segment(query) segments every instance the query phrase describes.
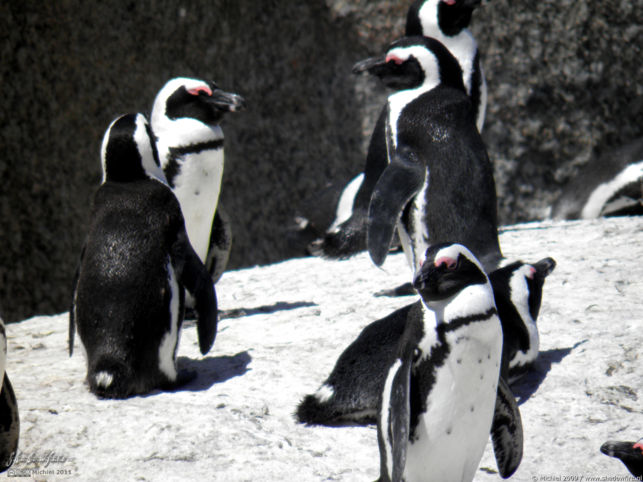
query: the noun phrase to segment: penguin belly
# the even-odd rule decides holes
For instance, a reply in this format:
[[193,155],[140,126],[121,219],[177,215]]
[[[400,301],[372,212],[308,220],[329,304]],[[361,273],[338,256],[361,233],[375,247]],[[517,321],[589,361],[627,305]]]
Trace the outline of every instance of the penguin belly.
[[468,327],[465,334],[461,329],[446,335],[451,349],[444,366],[437,369],[435,384],[427,399],[426,412],[422,414],[407,447],[407,458],[404,473],[405,482],[433,480],[452,482],[473,480],[489,436],[495,405],[502,345],[502,332],[498,321],[495,317],[488,321],[475,323]]
[[222,147],[215,150],[208,150],[186,155],[181,159],[181,170],[174,180],[174,193],[179,201],[185,221],[186,229],[190,242],[201,261],[205,262],[209,247],[212,225],[219,197],[224,166],[224,153]]

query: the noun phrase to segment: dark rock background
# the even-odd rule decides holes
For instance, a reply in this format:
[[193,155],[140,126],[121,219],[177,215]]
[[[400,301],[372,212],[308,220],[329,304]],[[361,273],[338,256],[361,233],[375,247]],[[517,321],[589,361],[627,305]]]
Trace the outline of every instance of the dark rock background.
[[[171,77],[183,75],[214,79],[224,88],[244,95],[249,109],[226,118],[226,167],[222,197],[233,220],[234,242],[230,268],[271,262],[304,254],[302,243],[293,232],[293,217],[319,205],[314,194],[326,190],[329,183],[342,184],[362,169],[367,137],[386,92],[371,79],[351,76],[350,66],[365,56],[380,53],[388,42],[401,34],[409,1],[393,2],[363,0],[263,1],[198,0],[181,4],[169,0],[108,2],[10,0],[0,4],[0,182],[0,311],[9,322],[34,314],[60,312],[69,308],[72,278],[83,239],[93,193],[100,179],[99,145],[105,128],[118,113],[148,110],[158,89]],[[591,157],[642,135],[643,92],[641,59],[643,12],[641,1],[567,0],[526,1],[492,0],[475,13],[472,29],[482,49],[490,96],[483,136],[496,166],[501,220],[504,224],[540,218],[564,186]]]

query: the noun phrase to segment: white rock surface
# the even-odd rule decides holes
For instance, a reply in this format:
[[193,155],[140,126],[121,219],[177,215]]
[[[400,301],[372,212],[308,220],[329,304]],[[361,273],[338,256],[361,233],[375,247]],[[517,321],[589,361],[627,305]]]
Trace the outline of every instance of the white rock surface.
[[[82,480],[369,481],[379,477],[379,460],[375,429],[307,427],[296,424],[292,415],[301,396],[315,390],[330,372],[338,356],[365,325],[414,300],[410,298],[375,298],[371,293],[409,280],[410,274],[402,254],[389,256],[382,270],[375,267],[364,253],[350,260],[337,262],[311,258],[226,273],[217,286],[220,309],[235,316],[221,319],[215,346],[205,358],[199,354],[194,325],[184,327],[179,350],[179,365],[198,370],[198,378],[182,390],[171,393],[158,392],[122,401],[99,400],[86,389],[84,360],[79,348],[71,359],[67,353],[68,314],[33,318],[7,327],[9,349],[7,369],[17,394],[21,417],[21,456],[12,469],[38,469],[37,480],[74,479]],[[504,254],[509,258],[535,261],[550,255],[559,264],[545,284],[544,299],[539,321],[542,353],[536,371],[517,388],[525,432],[524,460],[512,480],[530,481],[579,476],[625,476],[629,474],[619,461],[600,454],[599,447],[607,439],[635,440],[643,435],[643,381],[641,365],[643,339],[643,217],[582,222],[525,224],[504,229],[500,239]],[[499,480],[489,443],[475,481]],[[49,456],[59,460],[36,463],[24,459]]]

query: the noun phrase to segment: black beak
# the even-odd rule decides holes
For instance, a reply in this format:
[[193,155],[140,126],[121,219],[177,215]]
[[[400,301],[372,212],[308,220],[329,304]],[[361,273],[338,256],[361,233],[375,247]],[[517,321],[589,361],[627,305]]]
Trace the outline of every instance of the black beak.
[[464,0],[463,5],[464,7],[475,8],[481,4],[481,0]]
[[538,276],[544,279],[546,277],[553,271],[556,266],[556,261],[552,258],[548,257],[543,259],[532,265],[536,270]]
[[360,74],[364,72],[368,72],[374,74],[380,69],[386,65],[386,60],[384,56],[378,56],[365,59],[354,64],[352,69],[352,73],[356,74]]
[[241,110],[245,108],[245,100],[240,95],[232,93],[226,92],[220,89],[215,89],[210,97],[208,98],[210,103],[218,109],[223,111],[234,112]]

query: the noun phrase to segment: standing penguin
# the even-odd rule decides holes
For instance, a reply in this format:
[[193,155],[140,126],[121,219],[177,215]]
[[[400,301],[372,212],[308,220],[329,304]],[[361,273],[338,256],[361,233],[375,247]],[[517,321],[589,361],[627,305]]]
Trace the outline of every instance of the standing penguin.
[[5,471],[10,467],[14,460],[18,450],[19,432],[19,416],[16,398],[8,376],[5,371],[6,365],[6,355],[7,349],[5,325],[0,317],[0,473]]
[[190,376],[176,371],[176,354],[183,316],[185,288],[194,296],[199,344],[202,355],[208,352],[216,337],[217,313],[216,294],[209,274],[188,240],[179,203],[167,184],[159,164],[150,128],[143,115],[123,115],[113,121],[106,132],[102,146],[103,180],[95,195],[90,227],[81,255],[70,313],[69,350],[72,355],[76,326],[87,357],[87,378],[90,390],[98,396],[109,398],[122,398],[147,392],[155,388],[171,388],[189,380]]
[[[463,83],[472,103],[473,112],[478,130],[482,131],[486,112],[487,88],[477,44],[472,34],[467,28],[475,8],[480,5],[481,0],[416,0],[409,9],[407,15],[405,36],[422,36],[436,38],[451,52],[460,65]],[[311,244],[310,250],[315,254],[331,258],[346,258],[366,248],[366,221],[369,205],[375,185],[387,164],[385,124],[386,106],[381,112],[373,131],[368,150],[364,171],[348,183],[342,197],[345,202],[350,200],[350,210],[338,202],[335,222],[328,229],[324,237],[317,240]]]
[[[490,284],[482,266],[468,249],[458,244],[438,244],[430,247],[413,283],[422,299],[409,314],[403,335],[390,362],[380,400],[377,419],[381,481],[459,480],[468,481],[473,479],[491,430],[494,443],[502,443],[506,449],[499,451],[507,458],[501,468],[502,477],[508,477],[518,468],[522,455],[522,434],[519,416],[513,396],[500,376],[502,349],[502,328],[498,317]],[[498,398],[502,393],[508,408],[502,416],[508,419],[492,424]]]
[[244,107],[244,101],[241,96],[221,90],[214,82],[188,78],[174,78],[166,83],[156,96],[151,115],[151,127],[156,136],[161,167],[181,206],[189,239],[199,257],[205,263],[215,283],[220,278],[226,266],[231,246],[231,233],[228,218],[219,201],[224,164],[224,136],[220,124],[226,112],[236,112]]
[[448,50],[437,40],[425,37],[406,37],[391,44],[385,57],[368,59],[357,64],[355,70],[368,72],[380,78],[385,85],[397,91],[388,97],[386,123],[388,164],[375,186],[369,207],[367,226],[367,247],[373,261],[378,267],[384,262],[396,227],[407,259],[414,273],[419,269],[421,257],[429,245],[450,240],[466,245],[481,262],[487,272],[493,271],[502,257],[498,241],[495,185],[492,168],[484,144],[476,127],[471,103],[465,91],[460,67]]

